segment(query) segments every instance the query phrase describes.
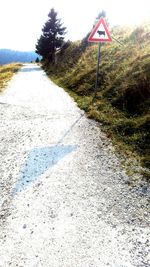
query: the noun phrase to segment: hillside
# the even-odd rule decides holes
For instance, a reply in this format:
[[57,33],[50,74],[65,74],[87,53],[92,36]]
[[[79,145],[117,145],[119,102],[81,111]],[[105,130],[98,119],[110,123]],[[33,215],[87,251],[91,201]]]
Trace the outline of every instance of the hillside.
[[8,49],[0,49],[0,64],[3,65],[1,64],[6,64],[14,62],[28,62],[35,61],[38,56],[35,52],[31,51],[32,52],[28,52],[16,51]]
[[135,153],[140,159],[142,165],[150,169],[150,22],[142,26],[133,29],[122,27],[116,27],[110,30],[111,35],[121,43],[114,41],[109,44],[101,44],[101,59],[98,94],[93,104],[91,103],[94,93],[97,58],[97,44],[89,44],[86,38],[80,42],[72,43],[68,43],[64,49],[57,54],[57,62],[54,66],[45,62],[44,67],[51,78],[60,85],[67,89],[74,97],[81,108],[85,109],[89,117],[93,118],[102,123],[103,128],[112,139],[119,149],[130,153]]

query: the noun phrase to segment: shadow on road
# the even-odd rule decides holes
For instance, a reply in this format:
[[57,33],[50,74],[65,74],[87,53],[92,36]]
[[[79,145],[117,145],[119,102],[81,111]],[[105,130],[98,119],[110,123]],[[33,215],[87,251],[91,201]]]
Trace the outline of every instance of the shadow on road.
[[37,180],[39,176],[46,172],[49,168],[55,165],[62,159],[67,155],[69,154],[77,149],[77,145],[66,145],[68,146],[62,145],[55,145],[57,146],[50,147],[36,148],[32,150],[31,151],[28,156],[21,171],[20,176],[17,182],[16,183],[12,193],[14,195],[23,190],[31,183],[32,183]]

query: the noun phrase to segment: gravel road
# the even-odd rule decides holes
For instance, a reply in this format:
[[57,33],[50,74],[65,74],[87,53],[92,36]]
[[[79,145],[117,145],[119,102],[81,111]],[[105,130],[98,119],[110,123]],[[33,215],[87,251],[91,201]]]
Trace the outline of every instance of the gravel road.
[[87,118],[63,89],[58,87],[49,80],[39,66],[32,64],[25,64],[19,73],[14,76],[7,89],[0,97],[0,179],[0,267],[100,267],[146,267],[150,266],[150,230],[149,189],[145,184],[139,188],[132,188],[127,185],[128,178],[120,164],[119,159],[114,153],[114,148],[101,130],[99,124]]

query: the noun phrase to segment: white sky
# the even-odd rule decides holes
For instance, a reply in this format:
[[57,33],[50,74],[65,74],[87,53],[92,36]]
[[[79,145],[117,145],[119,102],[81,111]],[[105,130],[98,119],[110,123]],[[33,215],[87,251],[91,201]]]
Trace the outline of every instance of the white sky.
[[48,19],[47,15],[52,7],[58,12],[58,18],[61,18],[64,24],[67,28],[68,33],[66,39],[75,40],[82,39],[90,30],[96,17],[100,11],[104,9],[106,12],[110,25],[127,24],[137,24],[142,22],[142,21],[150,19],[150,0],[72,0],[74,1],[68,0],[0,0],[0,48],[7,48],[26,51],[29,50],[35,50],[35,45],[41,33],[41,28]]

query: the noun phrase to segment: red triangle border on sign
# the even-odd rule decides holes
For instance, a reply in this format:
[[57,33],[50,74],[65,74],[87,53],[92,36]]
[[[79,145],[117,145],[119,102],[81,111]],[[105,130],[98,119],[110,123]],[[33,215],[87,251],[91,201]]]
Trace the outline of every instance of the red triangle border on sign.
[[[112,39],[109,32],[103,17],[102,16],[92,31],[88,39],[89,42],[111,42],[112,40]],[[108,37],[108,39],[98,38],[93,38],[94,35],[98,28],[99,28],[100,24],[103,24],[103,26],[105,30]]]

